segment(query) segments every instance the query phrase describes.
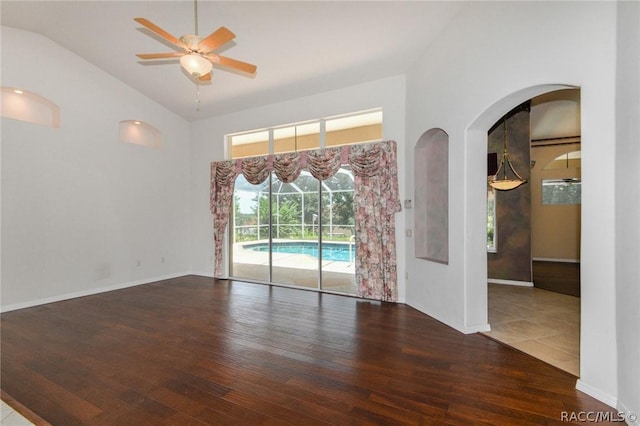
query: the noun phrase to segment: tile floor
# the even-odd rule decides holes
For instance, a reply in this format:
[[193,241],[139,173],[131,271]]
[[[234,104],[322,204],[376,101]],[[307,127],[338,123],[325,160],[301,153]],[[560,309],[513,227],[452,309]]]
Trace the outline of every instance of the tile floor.
[[34,425],[16,411],[13,408],[3,401],[0,401],[0,425],[5,426],[32,426]]
[[489,284],[489,322],[492,330],[485,334],[570,373],[579,377],[580,298],[536,288],[493,284]]

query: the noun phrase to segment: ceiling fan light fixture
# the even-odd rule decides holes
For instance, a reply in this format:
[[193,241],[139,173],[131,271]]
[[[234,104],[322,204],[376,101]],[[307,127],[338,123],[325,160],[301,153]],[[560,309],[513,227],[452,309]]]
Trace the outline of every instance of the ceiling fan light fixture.
[[199,54],[195,53],[191,53],[181,57],[180,60],[181,66],[191,75],[195,77],[201,77],[207,74],[212,70],[213,66],[210,61]]

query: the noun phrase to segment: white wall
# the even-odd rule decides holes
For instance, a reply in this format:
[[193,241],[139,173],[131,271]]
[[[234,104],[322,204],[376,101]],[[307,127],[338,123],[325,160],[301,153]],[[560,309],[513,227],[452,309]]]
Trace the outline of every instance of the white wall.
[[[189,126],[187,122],[50,40],[34,33],[2,26],[2,85],[24,88],[54,101],[61,109],[61,127],[57,129],[4,118],[2,122],[2,310],[8,310],[153,280],[159,278],[188,272],[189,205]],[[119,142],[118,137],[119,121],[139,118],[162,131],[163,141],[161,150]]]
[[[619,395],[620,409],[640,415],[640,335],[638,331],[640,323],[640,172],[638,167],[640,160],[640,2],[618,2],[618,48],[616,122],[616,184],[615,188],[616,202],[616,260],[618,367]],[[640,425],[640,418],[633,424]]]
[[[413,240],[404,237],[404,229],[413,226],[412,209],[397,215],[398,255],[406,264],[399,263],[400,299],[466,333],[487,327],[485,228],[486,131],[499,117],[520,102],[564,84],[582,89],[583,189],[581,389],[611,404],[619,395],[622,405],[638,413],[638,270],[615,262],[616,249],[631,248],[624,259],[639,260],[636,234],[625,236],[615,220],[638,231],[638,198],[616,199],[606,176],[618,176],[613,166],[638,165],[637,130],[633,120],[617,118],[614,113],[636,105],[640,96],[624,90],[637,79],[638,63],[630,60],[631,69],[618,72],[616,105],[616,3],[564,2],[470,2],[405,76],[399,76],[217,117],[188,124],[126,86],[48,40],[32,33],[2,28],[2,84],[25,87],[55,101],[62,109],[62,127],[53,129],[2,119],[2,309],[149,280],[190,271],[211,276],[213,254],[209,205],[209,162],[224,159],[224,134],[382,106],[385,114],[384,137],[398,141],[401,199],[413,198],[413,148],[423,131],[440,127],[449,134],[449,198],[450,260],[448,266],[413,258]],[[117,142],[117,122],[136,117],[163,131],[163,149],[158,151]],[[620,6],[621,36],[637,38],[637,5]],[[616,138],[627,141],[624,146],[632,156],[616,155]],[[405,270],[410,276],[404,289]],[[618,310],[616,319],[616,277]]]
[[[450,265],[442,265],[414,258],[412,244],[407,244],[407,303],[464,332],[487,329],[486,250],[486,135],[488,128],[503,114],[520,103],[545,91],[559,89],[564,85],[581,87],[582,97],[583,193],[582,234],[582,319],[580,388],[608,403],[615,404],[617,392],[617,369],[615,319],[614,194],[610,189],[611,180],[599,178],[614,175],[615,129],[615,3],[561,2],[471,2],[450,24],[407,75],[407,109],[406,192],[413,192],[411,157],[415,143],[425,130],[435,127],[443,128],[450,135],[450,219]],[[407,223],[414,223],[408,212]]]
[[[225,159],[224,135],[226,134],[307,120],[378,107],[382,107],[384,120],[383,131],[383,139],[394,139],[398,145],[399,169],[404,170],[404,153],[405,80],[404,76],[397,76],[302,98],[202,120],[192,124],[192,150],[191,157],[192,179],[192,209],[193,213],[191,258],[193,271],[202,275],[212,276],[213,255],[212,217],[209,211],[209,198],[210,162]],[[404,233],[405,225],[403,212],[396,214],[398,257],[399,300],[404,301],[404,267],[402,263],[405,248]],[[400,198],[404,200],[404,177],[401,172],[399,179]]]

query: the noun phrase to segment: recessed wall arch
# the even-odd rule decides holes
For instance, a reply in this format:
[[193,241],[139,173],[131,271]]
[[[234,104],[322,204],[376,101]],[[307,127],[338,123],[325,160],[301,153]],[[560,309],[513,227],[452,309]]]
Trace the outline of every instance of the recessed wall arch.
[[439,128],[432,128],[423,133],[416,144],[414,151],[414,232],[414,246],[416,258],[447,264],[449,259],[448,206],[448,155],[449,135],[443,130]]
[[21,88],[3,86],[0,91],[1,97],[1,115],[8,118],[51,127],[56,128],[60,128],[60,108],[52,101],[36,93]]
[[162,135],[160,131],[153,126],[140,120],[124,120],[119,123],[119,137],[122,142],[140,145],[153,148],[161,148],[162,144]]

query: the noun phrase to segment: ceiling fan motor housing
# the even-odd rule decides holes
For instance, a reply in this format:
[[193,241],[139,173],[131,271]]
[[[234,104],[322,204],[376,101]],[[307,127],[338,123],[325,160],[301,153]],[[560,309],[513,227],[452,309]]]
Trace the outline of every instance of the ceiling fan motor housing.
[[187,34],[180,37],[180,41],[184,44],[189,51],[193,52],[204,53],[200,51],[200,47],[199,45],[201,41],[201,39],[199,36],[191,34]]

